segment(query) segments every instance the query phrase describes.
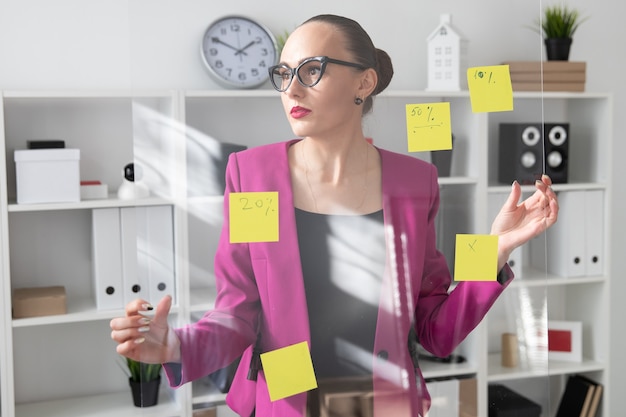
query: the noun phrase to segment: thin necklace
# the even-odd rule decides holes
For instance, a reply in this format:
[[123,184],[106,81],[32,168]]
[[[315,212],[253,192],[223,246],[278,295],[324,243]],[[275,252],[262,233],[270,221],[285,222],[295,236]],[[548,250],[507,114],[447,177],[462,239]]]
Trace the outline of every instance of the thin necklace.
[[[313,201],[314,205],[315,212],[319,213],[317,201],[316,196],[313,190],[309,177],[309,166],[308,161],[305,155],[304,148],[304,142],[303,140],[301,150],[301,155],[303,160],[305,164],[305,177],[310,194]],[[368,183],[367,179],[369,156],[369,145],[366,145],[365,170],[363,189],[363,193],[361,201],[359,205],[354,208],[354,210],[358,210],[362,207],[365,202],[368,190]]]

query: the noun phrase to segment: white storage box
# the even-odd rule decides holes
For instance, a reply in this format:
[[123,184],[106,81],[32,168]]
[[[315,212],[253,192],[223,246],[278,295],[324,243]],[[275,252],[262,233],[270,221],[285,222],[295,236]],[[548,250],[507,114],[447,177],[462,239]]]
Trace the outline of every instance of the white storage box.
[[80,202],[80,169],[79,165],[80,155],[80,149],[64,149],[41,149],[15,150],[14,157],[16,168],[17,204],[67,202]]

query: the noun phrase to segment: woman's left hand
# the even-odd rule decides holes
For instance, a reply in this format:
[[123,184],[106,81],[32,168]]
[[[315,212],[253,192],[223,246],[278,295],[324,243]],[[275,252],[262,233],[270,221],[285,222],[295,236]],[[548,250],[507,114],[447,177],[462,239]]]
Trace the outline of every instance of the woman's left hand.
[[521,186],[517,181],[513,182],[511,193],[492,224],[491,235],[499,235],[498,246],[498,271],[503,267],[512,251],[545,231],[557,221],[559,207],[556,195],[551,187],[552,183],[550,178],[545,174],[535,183],[536,191],[529,197],[518,204],[521,194]]

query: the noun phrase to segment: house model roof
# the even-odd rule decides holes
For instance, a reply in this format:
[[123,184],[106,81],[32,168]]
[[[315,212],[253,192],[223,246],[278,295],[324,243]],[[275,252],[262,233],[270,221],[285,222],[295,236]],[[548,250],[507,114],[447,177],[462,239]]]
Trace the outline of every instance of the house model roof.
[[427,40],[430,41],[434,39],[443,34],[450,35],[454,36],[461,40],[465,39],[463,35],[456,29],[452,26],[451,21],[451,14],[440,14],[440,23],[432,33],[428,36]]

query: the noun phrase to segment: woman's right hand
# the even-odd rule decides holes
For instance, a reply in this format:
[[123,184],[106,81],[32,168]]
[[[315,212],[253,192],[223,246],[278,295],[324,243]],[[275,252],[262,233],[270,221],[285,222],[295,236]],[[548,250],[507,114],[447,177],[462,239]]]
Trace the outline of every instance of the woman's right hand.
[[171,296],[164,296],[155,308],[145,300],[137,299],[127,304],[125,317],[113,318],[110,323],[112,340],[118,341],[117,352],[124,356],[141,362],[150,363],[180,362],[180,342],[174,331],[170,327],[167,320],[172,301]]

